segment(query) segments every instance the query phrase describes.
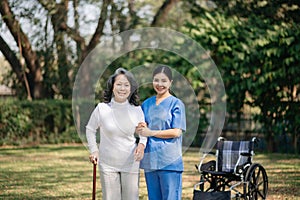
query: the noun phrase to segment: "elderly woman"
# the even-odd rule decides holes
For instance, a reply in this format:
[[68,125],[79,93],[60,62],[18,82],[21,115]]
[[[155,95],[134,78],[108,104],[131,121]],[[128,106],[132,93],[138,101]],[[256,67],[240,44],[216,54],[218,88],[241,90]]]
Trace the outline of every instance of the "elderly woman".
[[[137,84],[132,74],[124,69],[120,68],[107,80],[107,88],[104,94],[104,102],[98,104],[92,113],[86,127],[86,135],[90,152],[90,161],[94,163],[99,163],[99,167],[102,190],[104,200],[139,200],[139,169],[140,161],[143,157],[147,138],[142,136],[138,142],[134,135],[136,127],[140,121],[144,121],[144,117],[143,112],[138,103]],[[96,130],[100,128],[100,141],[99,150],[96,141]]]

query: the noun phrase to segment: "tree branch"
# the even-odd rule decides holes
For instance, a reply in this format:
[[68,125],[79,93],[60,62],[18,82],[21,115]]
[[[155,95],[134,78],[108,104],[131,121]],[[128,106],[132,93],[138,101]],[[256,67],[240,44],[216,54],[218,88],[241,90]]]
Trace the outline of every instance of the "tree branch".
[[0,12],[2,16],[4,22],[5,22],[11,33],[18,46],[20,46],[23,50],[23,55],[25,59],[27,66],[28,67],[30,71],[35,72],[39,67],[37,64],[37,56],[35,52],[32,49],[30,41],[24,33],[20,25],[18,19],[17,21],[9,6],[9,4],[7,0],[1,0]]
[[[77,29],[79,28],[77,28],[73,29],[67,25],[66,20],[55,20],[60,23],[57,26],[58,29],[62,31],[65,31],[68,35],[71,38],[76,42],[83,48],[85,48],[85,41],[83,37],[81,37]],[[49,12],[53,19],[55,15],[60,16],[61,14],[60,10],[65,10],[60,7],[62,6],[67,6],[66,3],[56,4],[55,5],[55,1],[43,0],[38,0],[43,7]]]
[[158,26],[162,25],[165,21],[169,12],[171,9],[179,0],[165,0],[163,4],[158,11],[154,17],[153,22],[152,20],[151,26]]
[[10,64],[12,68],[12,69],[17,76],[18,80],[21,82],[23,82],[22,69],[21,62],[20,64],[19,60],[16,55],[10,48],[7,44],[5,40],[3,39],[1,35],[0,36],[0,50],[3,54],[7,60]]
[[102,35],[103,35],[103,31],[105,24],[106,19],[107,21],[107,10],[108,6],[111,2],[111,0],[103,0],[102,8],[101,9],[101,13],[99,18],[97,27],[95,32],[92,37],[92,38],[89,43],[86,49],[84,55],[83,53],[83,58],[85,58],[88,53],[94,49],[99,42]]
[[[32,46],[27,36],[23,31],[21,27],[19,22],[14,15],[9,5],[8,0],[0,0],[0,11],[3,20],[8,28],[19,48],[20,54],[20,59],[24,58],[26,64],[26,68],[30,70],[26,75],[24,74],[23,82],[26,86],[27,93],[28,95],[28,99],[35,98],[42,98],[42,74],[40,64],[37,55],[35,51],[33,51]],[[20,67],[24,66],[22,62]]]

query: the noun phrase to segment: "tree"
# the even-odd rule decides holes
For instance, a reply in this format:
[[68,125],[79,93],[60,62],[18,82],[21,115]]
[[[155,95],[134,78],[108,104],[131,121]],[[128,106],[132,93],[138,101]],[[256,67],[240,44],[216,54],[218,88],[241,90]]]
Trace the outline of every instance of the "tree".
[[[162,2],[160,7],[155,7],[151,1],[144,1],[143,4],[134,3],[134,1],[119,1],[105,0],[101,1],[87,0],[63,0],[59,2],[52,0],[36,0],[34,4],[30,1],[16,1],[2,0],[0,6],[0,11],[2,19],[13,38],[17,48],[13,49],[10,44],[10,41],[6,41],[0,34],[2,42],[0,46],[0,50],[11,65],[13,71],[16,75],[17,79],[17,84],[21,84],[24,90],[28,84],[27,99],[53,98],[57,97],[64,98],[70,98],[72,86],[76,72],[81,63],[85,58],[97,45],[105,35],[113,34],[141,26],[162,26],[167,19],[166,16],[179,0],[166,0]],[[93,31],[93,33],[83,34],[82,25],[87,12],[83,10],[84,6],[89,6],[98,9],[98,17],[93,23],[87,22],[96,27]],[[137,9],[147,5],[153,10],[152,20],[146,19],[137,13]],[[37,28],[37,35],[31,36],[30,31],[24,28],[24,24],[19,21],[23,21],[29,22],[31,26]]]
[[256,70],[252,72],[252,84],[249,91],[253,99],[252,101],[248,102],[250,105],[259,107],[262,113],[256,117],[259,122],[263,124],[262,130],[265,134],[266,138],[269,142],[269,151],[275,151],[277,146],[288,145],[283,143],[289,135],[290,137],[291,135],[294,152],[296,152],[298,148],[297,144],[299,140],[300,115],[298,111],[300,106],[299,89],[300,91],[300,78],[298,74],[300,74],[300,57],[298,53],[300,49],[300,25],[294,23],[288,24],[282,23],[282,26],[275,26],[271,29],[267,30],[269,34],[262,38],[253,41],[255,42],[257,51],[253,53],[249,61]]
[[[222,73],[226,88],[229,115],[237,116],[237,122],[240,122],[239,116],[244,115],[243,106],[248,104],[253,108],[257,107],[261,111],[254,117],[262,126],[261,130],[256,130],[265,134],[266,141],[268,141],[268,151],[273,152],[278,143],[278,138],[284,134],[292,136],[294,149],[296,152],[299,138],[299,113],[293,109],[299,107],[299,93],[300,81],[298,76],[299,72],[299,55],[295,53],[299,50],[299,15],[296,14],[300,9],[298,1],[221,1],[216,0],[214,9],[208,12],[203,10],[200,6],[191,8],[195,18],[197,16],[198,22],[187,26],[194,38],[209,50],[214,60]],[[198,9],[201,15],[196,14]]]
[[[10,46],[4,44],[0,46],[5,48],[0,50],[5,52],[4,55],[11,55],[6,57],[10,64],[15,65],[11,68],[16,72],[20,82],[24,82],[24,81],[28,80],[30,91],[32,93],[27,96],[31,98],[33,94],[38,97],[42,96],[41,95],[41,87],[42,75],[40,63],[37,56],[36,52],[32,48],[31,44],[27,36],[21,27],[19,22],[14,15],[7,0],[1,1],[0,12],[3,17],[3,20],[11,31],[11,33],[19,48],[19,52],[22,57],[18,62],[12,59],[17,57],[16,55],[12,56],[13,52],[9,47]],[[22,76],[18,75],[18,72],[23,71],[24,64],[21,59],[24,58],[28,72],[26,76]]]

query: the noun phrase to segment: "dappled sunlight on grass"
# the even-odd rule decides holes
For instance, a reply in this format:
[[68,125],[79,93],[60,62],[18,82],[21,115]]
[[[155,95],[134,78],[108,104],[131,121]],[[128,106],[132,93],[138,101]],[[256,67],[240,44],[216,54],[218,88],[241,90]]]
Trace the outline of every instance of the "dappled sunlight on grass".
[[[88,151],[81,145],[44,145],[42,146],[29,148],[0,148],[0,199],[70,199],[79,199],[77,200],[91,199],[92,191],[92,165],[88,160]],[[254,162],[262,164],[268,173],[269,181],[269,194],[268,199],[273,200],[300,199],[300,192],[298,188],[300,188],[300,159],[296,156],[292,155],[274,154],[257,154],[254,158]],[[197,149],[190,149],[185,152],[183,157],[185,169],[183,173],[183,181],[182,200],[192,199],[193,193],[193,187],[199,180],[199,174],[194,165],[199,163],[200,155]],[[144,175],[141,169],[140,184],[140,200],[147,200],[147,193]],[[99,177],[99,173],[97,173],[97,199],[101,199],[101,187]]]

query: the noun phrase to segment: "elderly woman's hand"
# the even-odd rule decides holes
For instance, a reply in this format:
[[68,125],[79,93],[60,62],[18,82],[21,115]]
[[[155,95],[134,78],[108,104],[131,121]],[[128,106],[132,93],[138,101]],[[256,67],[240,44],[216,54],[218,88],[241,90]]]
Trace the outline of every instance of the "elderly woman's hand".
[[134,157],[135,161],[139,161],[143,159],[142,158],[144,157],[144,151],[145,147],[144,144],[140,143],[139,143],[134,152]]
[[95,152],[94,152],[89,156],[90,162],[97,165],[99,158],[99,152],[97,151]]

